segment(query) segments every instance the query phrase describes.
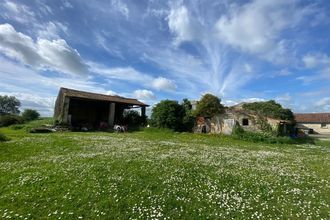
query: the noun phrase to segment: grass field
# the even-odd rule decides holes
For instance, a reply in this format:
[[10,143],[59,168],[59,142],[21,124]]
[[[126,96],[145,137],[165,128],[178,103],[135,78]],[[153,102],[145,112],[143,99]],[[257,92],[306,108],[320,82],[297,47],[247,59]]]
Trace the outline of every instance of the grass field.
[[18,129],[0,128],[11,140],[0,144],[0,218],[33,219],[37,218],[68,219],[241,219],[330,219],[330,142],[318,142],[314,145],[282,145],[244,142],[223,136],[174,133],[167,131],[145,131],[118,134],[101,132],[79,133],[70,132],[43,134],[31,134],[26,132],[24,128]]

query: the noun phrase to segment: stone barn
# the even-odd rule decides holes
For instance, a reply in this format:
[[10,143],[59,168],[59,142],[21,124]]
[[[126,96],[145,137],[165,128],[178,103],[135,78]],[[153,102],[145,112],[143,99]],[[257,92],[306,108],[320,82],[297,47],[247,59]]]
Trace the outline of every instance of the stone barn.
[[58,123],[71,125],[71,126],[80,128],[85,127],[91,129],[96,129],[101,127],[99,126],[104,126],[112,128],[114,124],[122,124],[123,113],[125,109],[140,108],[141,110],[141,116],[145,117],[146,108],[148,105],[141,102],[136,99],[127,98],[119,96],[115,96],[81,91],[65,88],[60,88],[58,96],[56,100],[54,112],[54,118]]
[[296,123],[296,127],[297,129],[309,134],[323,134],[330,135],[330,113],[296,113],[294,115]]

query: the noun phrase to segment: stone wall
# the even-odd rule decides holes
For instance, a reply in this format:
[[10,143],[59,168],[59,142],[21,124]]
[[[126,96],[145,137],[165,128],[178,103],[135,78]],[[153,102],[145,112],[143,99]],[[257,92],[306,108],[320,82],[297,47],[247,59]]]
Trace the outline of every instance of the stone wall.
[[302,130],[314,129],[313,130],[313,131],[319,134],[330,134],[330,126],[329,122],[325,127],[321,127],[321,123],[298,123],[296,127],[298,128],[302,128]]
[[[201,120],[201,119],[197,120],[197,125],[194,130],[197,133],[203,133],[202,131],[208,130],[205,133],[213,133],[217,134],[222,133],[228,135],[232,134],[233,129],[236,125],[240,125],[244,130],[254,132],[261,132],[260,120],[263,120],[270,125],[271,129],[275,131],[278,128],[279,122],[278,120],[266,118],[262,119],[261,117],[255,115],[249,114],[243,111],[237,111],[228,109],[222,114],[214,117],[210,119]],[[201,129],[204,127],[204,130]]]

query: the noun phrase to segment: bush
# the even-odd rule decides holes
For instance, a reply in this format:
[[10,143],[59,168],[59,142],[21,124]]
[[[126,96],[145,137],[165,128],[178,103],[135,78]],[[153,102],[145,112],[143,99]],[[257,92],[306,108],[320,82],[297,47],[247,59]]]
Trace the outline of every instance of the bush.
[[122,120],[123,124],[128,125],[128,129],[130,130],[134,129],[132,130],[138,129],[141,125],[145,125],[146,123],[146,117],[142,117],[137,111],[133,110],[126,110],[128,111],[124,111],[123,115],[123,119]]
[[220,103],[221,101],[219,98],[211,94],[205,94],[197,104],[196,109],[194,113],[195,116],[210,117],[212,117],[223,112],[224,108],[224,106]]
[[133,110],[127,110],[129,111],[124,111],[123,116],[123,120],[124,124],[133,125],[139,125],[141,122],[141,117],[139,113],[137,111]]
[[24,125],[20,125],[14,124],[15,125],[11,125],[9,128],[13,130],[19,130],[25,128],[25,126]]
[[151,120],[151,125],[158,128],[168,128],[177,131],[181,130],[183,126],[183,118],[185,115],[185,111],[182,105],[180,105],[177,101],[169,100],[162,100],[160,103],[156,104],[152,111]]
[[192,111],[192,107],[191,102],[187,99],[183,99],[182,104],[181,104],[185,112],[185,114],[182,120],[182,126],[181,130],[184,131],[192,131],[193,128],[195,123],[195,117],[193,117]]
[[21,116],[13,115],[3,115],[1,116],[0,117],[0,127],[4,127],[9,126],[15,124],[22,124],[24,121],[22,117]]
[[233,130],[232,136],[237,139],[249,141],[254,142],[262,142],[272,144],[306,144],[304,143],[314,144],[314,139],[308,137],[306,138],[299,138],[293,139],[289,137],[278,137],[268,133],[262,133],[246,131],[240,126],[236,125]]
[[8,138],[2,133],[0,133],[0,142],[8,141],[10,139]]
[[30,109],[25,109],[23,113],[22,112],[22,116],[25,121],[29,121],[38,119],[40,116],[40,115],[36,110]]

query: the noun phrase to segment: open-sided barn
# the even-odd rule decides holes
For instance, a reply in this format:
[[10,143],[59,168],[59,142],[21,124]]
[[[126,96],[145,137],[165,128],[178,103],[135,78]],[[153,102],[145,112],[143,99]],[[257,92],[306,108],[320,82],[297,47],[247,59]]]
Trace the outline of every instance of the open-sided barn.
[[119,96],[115,96],[81,91],[65,88],[60,88],[60,90],[55,104],[54,119],[59,123],[80,127],[89,127],[98,128],[101,124],[105,124],[111,128],[114,124],[121,124],[124,110],[134,108],[141,108],[141,116],[145,117],[146,108],[148,105],[139,101],[136,99],[127,98]]

